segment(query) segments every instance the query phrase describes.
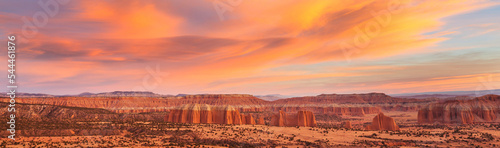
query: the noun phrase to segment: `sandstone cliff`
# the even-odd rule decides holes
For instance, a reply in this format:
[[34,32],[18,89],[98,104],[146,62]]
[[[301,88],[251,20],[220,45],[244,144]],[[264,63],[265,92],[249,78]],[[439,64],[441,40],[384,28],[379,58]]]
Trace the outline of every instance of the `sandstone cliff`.
[[212,124],[210,123],[219,124],[256,124],[255,120],[254,120],[253,116],[240,114],[240,112],[233,107],[228,105],[220,106],[212,106],[205,104],[186,104],[171,110],[169,114],[165,121],[171,122],[182,123],[207,123]]
[[[55,96],[26,98],[16,98],[17,103],[54,105],[61,106],[95,108],[99,108],[108,110],[117,113],[163,112],[168,111],[178,106],[186,104],[205,104],[218,106],[223,105],[230,105],[241,112],[260,112],[271,111],[276,112],[281,110],[287,112],[297,112],[301,110],[309,110],[316,114],[331,114],[351,116],[362,116],[366,114],[376,114],[381,112],[381,108],[388,110],[396,110],[407,111],[416,110],[422,104],[422,100],[401,99],[391,97],[381,93],[357,94],[330,94],[307,97],[301,97],[282,99],[275,101],[266,101],[255,97],[251,95],[241,94],[208,94],[172,96],[147,93],[121,92],[113,92],[109,93],[91,94],[90,93],[77,96],[69,96],[59,97]],[[0,98],[1,102],[8,102],[9,98]],[[408,106],[412,101],[417,104]],[[403,103],[407,105],[402,106]]]
[[418,115],[418,123],[432,123],[455,124],[469,124],[483,122],[500,122],[498,118],[500,114],[500,96],[496,95],[487,95],[480,97],[469,100],[454,100],[446,101],[441,103],[437,103],[431,104],[419,110]]
[[288,114],[282,111],[278,111],[280,112],[276,114],[271,117],[271,120],[270,125],[277,126],[297,126],[314,127],[316,126],[316,122],[314,114],[310,111],[300,111],[296,114]]
[[255,120],[252,115],[248,114],[249,115],[244,115],[242,114],[241,116],[242,124],[247,124],[254,125],[256,124]]
[[399,103],[408,103],[425,102],[429,102],[429,100],[423,99],[405,99],[392,97],[387,95],[383,93],[368,93],[364,94],[323,94],[315,96],[296,97],[287,99],[281,99],[273,102],[280,104],[304,104],[302,103],[312,104],[310,103],[317,104],[331,103],[344,104],[353,103],[360,104],[364,103],[365,104],[376,104]]
[[370,126],[365,127],[365,130],[387,130],[392,131],[399,130],[399,128],[396,124],[394,119],[390,117],[386,116],[382,113],[381,113],[374,117],[374,118]]
[[381,110],[381,109],[377,107],[368,106],[354,105],[353,106],[344,104],[343,105],[333,104],[309,104],[295,105],[291,105],[275,104],[275,105],[264,107],[248,109],[248,108],[241,109],[241,110],[246,112],[251,111],[272,111],[297,112],[303,110],[308,110],[314,113],[319,114],[333,114],[337,115],[358,116],[363,116],[366,114],[376,114],[382,111]]
[[[16,103],[16,114],[16,120],[23,121],[45,121],[49,122],[54,121],[69,121],[73,122],[82,121],[163,121],[164,114],[157,113],[153,114],[147,114],[149,113],[141,114],[122,114],[116,113],[103,109],[76,107],[59,106],[39,104],[32,104]],[[10,112],[4,111],[6,112],[0,112],[1,121],[9,119]],[[0,109],[7,110],[8,103],[0,102]]]
[[[152,112],[159,112],[168,111],[174,107],[186,104],[193,104],[224,105],[240,106],[242,107],[250,105],[257,106],[268,104],[269,102],[257,98],[251,95],[239,94],[201,94],[199,95],[173,96],[151,97],[132,97],[128,96],[116,97],[83,97],[75,96],[55,97],[33,98],[17,98],[16,102],[20,103],[35,104],[41,104],[63,106],[75,107],[98,108],[106,109],[118,113],[129,113]],[[10,98],[0,98],[1,102],[8,102]]]

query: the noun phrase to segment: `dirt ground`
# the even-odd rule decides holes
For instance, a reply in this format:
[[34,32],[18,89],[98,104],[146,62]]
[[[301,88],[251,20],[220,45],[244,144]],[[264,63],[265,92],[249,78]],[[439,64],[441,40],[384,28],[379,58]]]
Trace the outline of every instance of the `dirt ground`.
[[[41,136],[19,137],[14,141],[4,138],[0,139],[0,146],[13,147],[159,147],[278,147],[357,147],[361,146],[376,147],[382,146],[413,147],[431,146],[442,147],[477,147],[500,147],[500,124],[451,125],[422,125],[416,124],[416,112],[387,112],[386,115],[394,118],[400,127],[401,131],[366,131],[362,130],[365,124],[370,122],[375,114],[367,115],[363,117],[343,117],[342,120],[350,120],[355,128],[351,129],[341,128],[340,123],[321,123],[316,127],[281,127],[262,125],[233,125],[199,124],[157,123],[146,122],[124,123],[115,123],[108,125],[108,128],[117,130],[119,134],[107,135],[49,136]],[[87,123],[85,126],[93,127]],[[95,125],[104,123],[91,123]]]

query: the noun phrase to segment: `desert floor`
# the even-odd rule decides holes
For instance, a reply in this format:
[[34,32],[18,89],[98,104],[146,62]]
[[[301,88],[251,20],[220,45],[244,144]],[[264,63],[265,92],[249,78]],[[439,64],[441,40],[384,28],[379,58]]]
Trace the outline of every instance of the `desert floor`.
[[[371,147],[380,146],[419,147],[425,146],[448,147],[460,146],[465,147],[500,147],[500,124],[450,125],[422,125],[416,124],[416,112],[390,112],[385,115],[395,118],[401,129],[400,131],[364,131],[363,128],[367,122],[371,122],[375,114],[358,117],[343,117],[342,120],[350,120],[354,126],[353,130],[342,128],[341,122],[318,123],[318,127],[281,127],[262,125],[228,125],[206,124],[183,124],[159,122],[109,122],[73,123],[79,125],[80,129],[71,128],[54,130],[46,125],[33,129],[26,129],[26,133],[32,133],[29,137],[21,136],[14,141],[4,138],[0,139],[0,146],[13,147],[286,147],[343,147],[350,146],[354,147],[365,146]],[[35,133],[48,132],[53,134],[38,135]],[[18,131],[22,136],[24,131]],[[68,133],[63,135],[57,133]]]

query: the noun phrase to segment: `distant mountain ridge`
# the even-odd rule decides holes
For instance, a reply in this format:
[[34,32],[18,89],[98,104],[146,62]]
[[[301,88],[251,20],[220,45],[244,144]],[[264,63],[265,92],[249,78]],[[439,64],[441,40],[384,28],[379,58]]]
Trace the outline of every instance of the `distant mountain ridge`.
[[[22,93],[20,92],[16,93],[16,97],[19,98],[27,98],[48,97],[171,97],[174,95],[162,95],[147,91],[112,91],[114,92],[110,92],[94,93],[86,92],[76,95],[54,95],[39,93]],[[0,97],[8,97],[10,96],[6,94],[8,93],[0,93]]]
[[[23,93],[17,92],[16,95],[16,97],[29,98],[36,98],[51,97],[55,97],[57,96],[53,95],[38,93]],[[7,95],[7,93],[0,93],[0,97],[9,97],[11,96]]]
[[254,96],[263,100],[272,101],[273,101],[281,99],[296,97],[297,96],[289,96],[278,94],[269,94],[267,95],[256,95]]
[[162,95],[147,91],[116,91],[112,92],[94,93],[85,92],[78,95],[75,96],[84,97],[159,97],[174,96],[172,95]]
[[[37,97],[69,97],[73,96],[84,97],[175,97],[182,97],[190,95],[211,95],[209,94],[185,94],[169,95],[159,94],[147,91],[115,91],[111,92],[106,92],[96,93],[84,92],[80,94],[76,95],[55,95],[39,93],[31,93],[17,92],[15,97],[22,97],[26,98]],[[411,93],[393,94],[388,94],[388,96],[402,98],[413,98],[417,99],[432,98],[444,98],[463,97],[472,98],[490,94],[500,95],[500,89],[496,89],[492,90],[468,91],[456,91],[434,92]],[[263,100],[269,101],[273,101],[281,99],[303,97],[309,97],[307,96],[296,96],[276,94],[271,94],[267,95],[254,95],[254,96]],[[9,97],[6,92],[2,92],[4,93],[0,93],[0,97]],[[334,95],[344,95],[342,94],[322,94],[317,96]],[[346,95],[353,95],[351,94],[343,94]]]
[[492,90],[488,90],[468,91],[455,91],[435,92],[431,92],[413,93],[393,94],[389,94],[390,96],[404,98],[413,98],[417,99],[424,98],[443,98],[462,97],[470,97],[469,99],[476,97],[484,96],[489,94],[500,95],[500,89],[494,89]]

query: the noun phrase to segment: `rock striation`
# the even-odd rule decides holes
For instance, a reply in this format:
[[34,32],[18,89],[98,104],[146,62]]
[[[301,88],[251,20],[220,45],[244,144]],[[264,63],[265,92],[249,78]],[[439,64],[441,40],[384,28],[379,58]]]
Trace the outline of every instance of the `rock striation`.
[[270,125],[277,126],[298,126],[311,127],[315,127],[316,125],[316,120],[314,114],[310,111],[300,111],[296,114],[288,114],[283,111],[278,111],[280,112],[276,114],[271,117],[271,120]]
[[[366,114],[377,114],[381,112],[381,108],[385,110],[392,110],[409,111],[416,110],[420,107],[429,104],[423,99],[418,100],[414,99],[403,99],[391,97],[382,93],[354,94],[324,94],[316,96],[300,97],[281,99],[274,101],[269,101],[263,100],[251,95],[243,94],[212,94],[180,95],[176,96],[168,95],[160,95],[149,92],[131,92],[115,91],[117,92],[101,93],[96,94],[88,93],[84,93],[74,96],[60,96],[38,95],[34,94],[30,95],[24,95],[16,99],[17,103],[55,105],[60,106],[94,108],[99,108],[108,110],[117,113],[165,112],[182,105],[187,104],[205,104],[217,106],[226,105],[230,105],[241,112],[257,112],[274,111],[297,112],[303,110],[311,111],[316,114],[333,114],[345,116],[363,116]],[[9,102],[10,99],[6,97],[0,97],[0,102]]]
[[315,96],[295,97],[294,98],[282,99],[273,102],[279,102],[279,104],[304,104],[302,103],[312,104],[310,103],[319,104],[329,103],[344,104],[352,103],[359,104],[376,104],[399,103],[408,103],[425,102],[429,101],[425,99],[405,99],[392,97],[387,95],[383,93],[368,93],[364,94],[323,94]]
[[[257,98],[251,95],[241,94],[204,94],[196,95],[174,96],[148,97],[140,96],[145,94],[134,94],[119,92],[113,92],[116,96],[106,94],[98,95],[98,97],[87,97],[73,96],[33,98],[16,98],[16,103],[36,104],[40,104],[75,107],[98,108],[106,109],[118,113],[129,113],[152,112],[164,112],[181,105],[188,104],[204,104],[220,106],[225,105],[239,106],[238,108],[249,106],[260,106],[270,103],[268,102]],[[9,102],[10,98],[0,98],[0,102]]]
[[469,100],[451,100],[439,103],[430,104],[419,110],[418,115],[418,123],[431,123],[454,124],[468,124],[486,122],[500,122],[498,118],[500,114],[500,96],[496,95],[484,95],[486,96],[479,97]]
[[[122,114],[114,113],[110,111],[103,109],[91,108],[75,107],[59,106],[39,104],[33,104],[15,103],[16,115],[16,123],[18,120],[23,122],[38,121],[52,122],[57,121],[67,121],[69,120],[73,122],[84,121],[146,121],[163,121],[165,115],[160,113],[156,114]],[[7,110],[9,103],[0,102],[0,109]],[[0,112],[0,117],[5,117],[5,119],[9,118],[10,112]]]
[[243,124],[256,124],[255,119],[250,115],[246,115],[240,114],[240,112],[233,107],[229,105],[219,106],[212,106],[205,104],[186,104],[171,110],[169,114],[165,121],[179,123],[192,123],[225,124],[234,124],[238,125]]
[[363,116],[367,114],[376,114],[382,111],[381,110],[381,109],[377,107],[371,107],[367,106],[367,107],[360,106],[338,105],[321,105],[317,104],[303,105],[285,105],[277,104],[270,107],[264,107],[257,109],[259,110],[254,110],[242,109],[245,111],[278,111],[293,112],[297,112],[303,110],[308,110],[314,113],[319,114],[333,114],[342,116],[346,115],[347,116]]
[[371,124],[365,127],[365,130],[383,130],[394,131],[399,130],[399,128],[396,124],[394,119],[390,117],[386,116],[382,113],[380,113],[376,116],[375,116]]

